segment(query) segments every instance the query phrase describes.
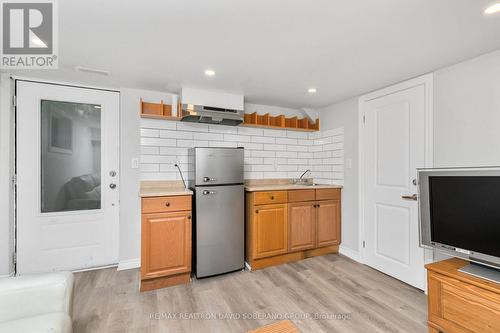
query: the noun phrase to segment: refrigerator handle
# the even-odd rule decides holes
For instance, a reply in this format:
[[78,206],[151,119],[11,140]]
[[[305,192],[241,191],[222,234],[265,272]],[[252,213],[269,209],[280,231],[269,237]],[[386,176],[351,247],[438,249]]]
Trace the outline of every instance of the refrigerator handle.
[[204,190],[202,193],[204,195],[216,194],[215,193],[215,191]]
[[203,181],[205,182],[216,181],[216,179],[211,177],[203,177]]

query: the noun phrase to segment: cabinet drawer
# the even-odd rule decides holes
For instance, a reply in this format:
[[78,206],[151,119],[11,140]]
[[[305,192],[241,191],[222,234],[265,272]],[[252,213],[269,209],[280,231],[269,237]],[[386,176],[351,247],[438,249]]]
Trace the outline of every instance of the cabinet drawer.
[[159,212],[182,211],[186,211],[191,210],[191,196],[169,196],[165,197],[150,197],[142,199],[142,213],[155,213]]
[[452,278],[438,274],[431,274],[429,281],[431,287],[434,287],[429,294],[430,300],[430,320],[450,332],[454,331],[461,332],[483,332],[487,333],[500,332],[500,296],[497,294],[473,285],[461,282]]
[[295,202],[314,201],[315,199],[315,190],[313,189],[311,190],[294,190],[288,191],[288,202]]
[[287,191],[267,191],[265,192],[255,192],[254,195],[254,204],[257,205],[267,204],[282,203],[287,203]]
[[316,200],[335,200],[340,199],[341,191],[342,190],[334,188],[332,189],[317,189],[316,192]]

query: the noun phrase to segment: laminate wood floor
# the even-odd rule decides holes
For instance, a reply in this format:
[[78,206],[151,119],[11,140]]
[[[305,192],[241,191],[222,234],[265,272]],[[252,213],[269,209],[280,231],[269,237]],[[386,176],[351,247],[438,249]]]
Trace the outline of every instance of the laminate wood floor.
[[[92,332],[194,332],[241,333],[284,319],[290,319],[302,333],[315,332],[427,332],[427,314],[426,297],[423,292],[375,270],[340,255],[332,254],[252,272],[246,271],[193,281],[192,283],[143,293],[139,292],[139,270],[118,271],[114,268],[76,273],[73,313],[74,329],[75,333]],[[315,319],[303,317],[308,314],[317,315]]]

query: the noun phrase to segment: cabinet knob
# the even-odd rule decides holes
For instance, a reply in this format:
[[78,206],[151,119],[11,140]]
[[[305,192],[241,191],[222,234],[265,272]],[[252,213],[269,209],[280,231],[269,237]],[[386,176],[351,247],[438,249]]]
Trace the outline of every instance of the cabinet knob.
[[259,210],[255,210],[255,213],[259,213]]
[[274,200],[274,196],[271,196],[271,200]]
[[188,218],[186,219],[191,220],[191,216],[190,215],[186,217]]
[[320,205],[319,203],[317,206],[318,208],[322,206]]
[[169,201],[168,203],[167,201],[165,204],[166,207],[169,207],[170,205]]

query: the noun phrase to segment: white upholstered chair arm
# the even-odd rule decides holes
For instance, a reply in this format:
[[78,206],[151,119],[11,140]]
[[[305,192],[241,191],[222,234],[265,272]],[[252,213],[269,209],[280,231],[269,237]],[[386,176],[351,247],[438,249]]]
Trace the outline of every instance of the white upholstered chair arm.
[[38,275],[29,275],[18,277],[4,278],[0,279],[0,322],[15,320],[22,318],[57,312],[63,312],[71,316],[73,285],[74,280],[72,272],[61,272]]

